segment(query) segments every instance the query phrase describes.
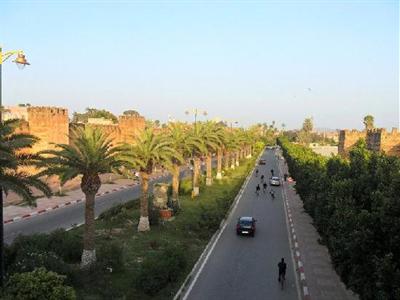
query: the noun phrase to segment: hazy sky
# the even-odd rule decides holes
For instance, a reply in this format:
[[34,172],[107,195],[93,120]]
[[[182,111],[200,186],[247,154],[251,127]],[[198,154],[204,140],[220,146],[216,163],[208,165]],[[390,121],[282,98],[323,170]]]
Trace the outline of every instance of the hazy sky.
[[136,109],[146,117],[165,121],[169,115],[178,119],[189,120],[184,111],[195,107],[209,111],[209,118],[237,120],[242,127],[255,122],[284,122],[288,128],[299,127],[305,117],[312,116],[316,127],[345,128],[361,128],[363,115],[374,114],[377,126],[388,128],[399,125],[399,1],[393,1],[188,1],[121,1],[117,2],[87,1],[32,1],[8,2],[0,1],[0,42],[4,50],[23,49],[31,65],[21,72],[10,62],[3,64],[3,105],[29,102],[33,105],[46,105],[66,107],[72,112],[81,111],[88,107],[104,108],[118,114],[127,109]]

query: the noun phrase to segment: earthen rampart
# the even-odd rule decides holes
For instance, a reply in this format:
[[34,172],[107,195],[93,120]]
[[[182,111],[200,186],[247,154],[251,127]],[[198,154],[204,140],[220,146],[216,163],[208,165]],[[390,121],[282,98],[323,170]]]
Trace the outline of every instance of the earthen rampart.
[[397,128],[393,128],[391,132],[389,132],[383,128],[374,128],[366,131],[348,130],[341,130],[339,136],[339,144],[338,151],[341,156],[347,156],[349,151],[360,138],[365,140],[367,148],[372,151],[383,152],[388,155],[393,156],[400,156],[400,134]]
[[366,132],[364,131],[350,130],[344,129],[346,130],[340,130],[339,135],[338,151],[339,155],[343,156],[347,156],[349,151],[355,144],[359,139],[365,139],[366,137]]

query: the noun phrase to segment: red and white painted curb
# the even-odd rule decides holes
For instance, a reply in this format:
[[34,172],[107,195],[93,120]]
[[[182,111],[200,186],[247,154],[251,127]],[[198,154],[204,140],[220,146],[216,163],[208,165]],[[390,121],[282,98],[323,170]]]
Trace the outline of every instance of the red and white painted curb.
[[[85,201],[85,198],[80,198],[82,199],[79,199],[60,204],[50,207],[36,211],[20,216],[14,217],[14,218],[3,221],[4,224],[8,224],[35,216],[40,215],[44,213],[71,205],[79,203]],[[130,188],[139,184],[140,183],[137,182],[130,184],[109,190],[96,194],[96,197],[100,197],[114,192]],[[156,179],[160,179],[166,175],[159,175],[154,177],[153,176],[152,180]]]
[[[284,191],[285,197],[284,202],[285,200],[285,206],[289,223],[289,229],[293,247],[295,263],[296,263],[296,269],[298,273],[303,297],[304,300],[309,300],[311,299],[304,269],[301,253],[299,246],[295,228],[292,216],[292,212],[290,206],[287,195],[285,189]],[[291,177],[288,181],[287,186],[293,185],[295,182]]]

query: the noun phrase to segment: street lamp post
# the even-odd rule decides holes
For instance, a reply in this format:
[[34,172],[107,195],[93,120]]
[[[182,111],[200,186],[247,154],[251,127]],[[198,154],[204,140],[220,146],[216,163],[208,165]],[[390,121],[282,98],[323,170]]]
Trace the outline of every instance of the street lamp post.
[[[205,116],[207,116],[207,111],[200,110],[196,108],[192,109],[192,112],[194,116],[194,123],[196,127],[197,121],[197,115],[200,113],[204,115]],[[189,115],[190,113],[190,111],[188,110],[184,112],[186,113],[184,114]]]
[[[18,55],[14,61],[21,70],[27,65],[29,65],[22,50],[18,50],[8,51],[3,53],[0,46],[0,124],[2,121],[2,115],[3,111],[2,102],[2,66],[5,61],[15,55]],[[3,189],[0,181],[0,285],[2,289],[4,285],[4,244],[4,233],[3,210]]]

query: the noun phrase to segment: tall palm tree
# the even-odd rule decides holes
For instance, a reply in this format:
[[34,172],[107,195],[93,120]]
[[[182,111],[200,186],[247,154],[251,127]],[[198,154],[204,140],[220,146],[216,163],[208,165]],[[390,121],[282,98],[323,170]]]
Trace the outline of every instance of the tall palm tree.
[[34,175],[28,173],[25,168],[37,167],[42,157],[36,154],[29,154],[26,150],[32,147],[38,140],[38,138],[30,134],[18,133],[15,132],[19,124],[19,120],[8,120],[0,123],[0,189],[4,191],[7,195],[8,191],[12,191],[19,195],[28,205],[36,205],[34,196],[32,192],[32,188],[36,188],[42,192],[48,197],[51,196],[51,191],[47,184],[43,182],[38,174]]
[[193,162],[193,186],[192,197],[198,196],[199,192],[199,182],[201,163],[200,161],[202,156],[207,153],[207,149],[204,137],[205,132],[203,123],[197,121],[192,127],[189,132],[189,136],[193,141],[192,153],[191,155]]
[[220,145],[222,141],[222,129],[216,122],[208,121],[203,124],[203,137],[206,149],[206,185],[208,186],[212,185],[212,154],[216,152]]
[[62,185],[67,181],[82,175],[81,182],[81,189],[85,195],[85,219],[83,243],[83,251],[81,259],[81,267],[87,267],[96,261],[94,216],[95,196],[101,186],[100,174],[115,172],[119,172],[124,162],[120,157],[120,150],[112,145],[111,141],[107,136],[97,129],[87,128],[76,128],[72,133],[70,137],[71,144],[57,144],[57,149],[53,150],[45,150],[40,153],[46,156],[41,165],[46,169],[39,174],[44,175],[58,175]]
[[154,129],[152,128],[147,128],[139,135],[133,145],[125,145],[121,148],[124,152],[123,157],[128,162],[127,166],[130,168],[139,170],[141,178],[142,193],[140,203],[140,218],[138,226],[138,231],[142,232],[150,230],[148,207],[148,196],[149,178],[154,167],[158,165],[167,166],[169,169],[173,159],[174,160],[181,161],[182,159],[177,150],[172,147],[173,143],[169,137],[161,134],[155,134]]
[[230,130],[227,135],[226,144],[227,154],[227,158],[228,164],[230,161],[230,165],[231,169],[235,169],[236,163],[236,152],[239,146],[237,138],[237,135],[235,131]]
[[173,157],[172,160],[171,170],[172,176],[172,200],[179,204],[179,192],[180,172],[180,168],[185,160],[189,158],[192,150],[197,143],[189,136],[188,132],[188,128],[182,123],[177,122],[173,122],[168,124],[168,136],[170,140],[172,149],[175,149],[182,159],[178,159],[177,157]]
[[218,126],[221,128],[219,132],[219,140],[217,152],[217,172],[216,179],[222,179],[222,160],[226,153],[226,146],[228,138],[227,132],[225,128],[221,125]]

